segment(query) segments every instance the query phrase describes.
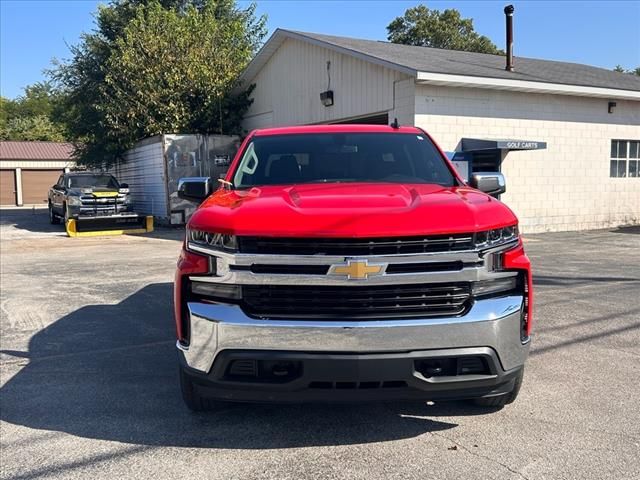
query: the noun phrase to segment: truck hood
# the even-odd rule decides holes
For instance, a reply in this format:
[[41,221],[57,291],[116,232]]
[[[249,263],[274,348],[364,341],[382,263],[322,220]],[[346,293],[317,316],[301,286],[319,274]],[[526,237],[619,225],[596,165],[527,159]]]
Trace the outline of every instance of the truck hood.
[[463,233],[501,227],[518,222],[511,210],[498,200],[469,187],[446,187],[428,184],[396,184],[345,183],[341,184],[310,184],[291,186],[267,186],[245,190],[218,190],[201,204],[189,221],[189,228],[238,235],[262,236],[323,237],[368,237]]

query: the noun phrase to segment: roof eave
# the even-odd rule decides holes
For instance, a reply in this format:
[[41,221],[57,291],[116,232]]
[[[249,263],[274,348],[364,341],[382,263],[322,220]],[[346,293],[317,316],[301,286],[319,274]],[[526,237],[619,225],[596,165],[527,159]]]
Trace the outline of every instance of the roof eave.
[[496,78],[456,75],[426,72],[417,72],[417,83],[424,84],[491,89],[563,95],[619,99],[640,101],[640,91],[616,89],[598,87],[573,85]]

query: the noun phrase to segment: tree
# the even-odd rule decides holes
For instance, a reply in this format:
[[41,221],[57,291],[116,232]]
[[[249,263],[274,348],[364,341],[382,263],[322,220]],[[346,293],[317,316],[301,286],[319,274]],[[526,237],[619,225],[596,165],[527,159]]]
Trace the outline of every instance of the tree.
[[613,71],[622,73],[626,73],[638,76],[640,76],[640,67],[633,69],[626,70],[625,68],[620,65],[616,65],[616,66],[613,70]]
[[37,141],[65,141],[64,128],[53,116],[55,105],[59,100],[51,85],[46,82],[41,82],[25,87],[23,95],[13,100],[0,97],[0,140]]
[[254,4],[245,9],[236,8],[234,0],[117,0],[98,10],[96,31],[84,35],[79,45],[72,47],[73,58],[68,63],[58,63],[51,73],[64,95],[65,100],[57,111],[81,146],[77,153],[81,163],[90,164],[110,163],[138,140],[147,136],[168,132],[219,133],[240,133],[240,121],[250,102],[249,91],[235,92],[238,76],[256,51],[266,33],[264,18],[256,18]]
[[419,5],[405,11],[404,15],[393,20],[387,27],[389,41],[394,43],[483,53],[494,54],[505,54],[489,38],[475,32],[472,19],[462,18],[460,12],[455,9],[446,9],[442,11],[430,9],[424,5]]
[[0,128],[0,139],[5,140],[28,141],[42,141],[65,142],[65,136],[61,127],[53,122],[48,116],[42,115],[35,116],[15,117],[11,119],[4,125]]

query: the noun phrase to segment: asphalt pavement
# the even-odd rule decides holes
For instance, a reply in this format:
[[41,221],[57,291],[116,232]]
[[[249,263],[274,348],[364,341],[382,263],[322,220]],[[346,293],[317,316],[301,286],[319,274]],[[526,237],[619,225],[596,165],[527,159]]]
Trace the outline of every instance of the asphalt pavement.
[[640,227],[588,232],[541,234],[528,237],[525,245],[535,267],[535,335],[523,387],[518,400],[500,411],[488,411],[462,402],[343,405],[229,405],[211,413],[193,414],[184,407],[179,393],[172,312],[172,278],[182,235],[179,230],[160,229],[150,235],[67,239],[60,226],[49,226],[45,210],[0,210],[0,479],[72,478],[327,479],[640,479]]

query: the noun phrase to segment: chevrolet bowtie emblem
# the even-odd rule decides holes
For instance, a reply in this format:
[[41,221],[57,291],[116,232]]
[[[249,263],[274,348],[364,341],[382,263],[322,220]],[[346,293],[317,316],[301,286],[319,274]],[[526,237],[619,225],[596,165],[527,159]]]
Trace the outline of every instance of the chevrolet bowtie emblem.
[[354,279],[359,280],[367,279],[371,275],[377,275],[382,273],[384,269],[385,264],[369,264],[367,260],[347,260],[345,264],[332,265],[329,271],[329,275],[345,276],[350,280]]

